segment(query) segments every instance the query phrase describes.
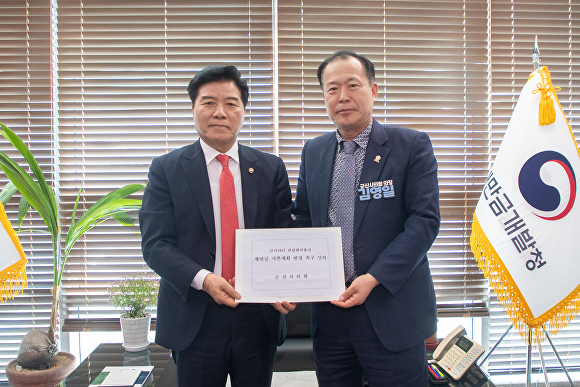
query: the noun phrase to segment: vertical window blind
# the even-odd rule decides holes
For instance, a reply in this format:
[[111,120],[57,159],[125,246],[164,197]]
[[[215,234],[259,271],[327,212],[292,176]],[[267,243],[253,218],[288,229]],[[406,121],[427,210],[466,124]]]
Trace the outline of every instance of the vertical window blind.
[[[68,224],[77,193],[81,190],[80,209],[85,209],[109,191],[130,183],[146,183],[150,159],[197,140],[185,86],[198,70],[210,64],[236,64],[250,85],[250,98],[240,142],[283,157],[294,191],[303,144],[310,138],[335,129],[327,115],[315,73],[319,63],[335,51],[348,48],[369,57],[375,64],[379,89],[374,114],[379,122],[410,127],[430,134],[438,161],[442,220],[441,231],[429,255],[436,290],[440,316],[474,316],[490,314],[490,344],[494,344],[510,323],[488,288],[469,248],[472,216],[491,162],[498,148],[521,89],[530,71],[534,34],[539,36],[542,63],[550,68],[555,86],[563,87],[558,96],[575,133],[579,134],[578,50],[580,7],[569,0],[556,0],[549,5],[538,0],[439,0],[414,1],[364,0],[355,2],[320,0],[249,0],[245,2],[222,0],[202,4],[181,0],[99,0],[53,0],[49,2],[2,0],[0,10],[6,19],[0,26],[0,82],[0,120],[23,137],[58,191],[61,214]],[[118,314],[106,301],[107,284],[132,272],[147,271],[141,256],[139,231],[106,221],[87,234],[72,250],[64,275],[61,321],[65,331],[105,330]],[[4,380],[4,365],[15,356],[21,337],[33,326],[46,330],[49,315],[51,266],[50,238],[25,230],[42,228],[42,222],[32,210],[19,234],[29,259],[29,287],[17,298],[1,305],[0,381]],[[518,336],[505,341],[489,362],[492,373],[520,372],[525,366],[525,345]],[[574,322],[553,339],[568,363],[579,363],[578,322]],[[6,208],[13,225],[17,217],[18,201],[15,197]],[[4,140],[0,149],[14,155]],[[0,184],[5,185],[6,177],[0,173]]]

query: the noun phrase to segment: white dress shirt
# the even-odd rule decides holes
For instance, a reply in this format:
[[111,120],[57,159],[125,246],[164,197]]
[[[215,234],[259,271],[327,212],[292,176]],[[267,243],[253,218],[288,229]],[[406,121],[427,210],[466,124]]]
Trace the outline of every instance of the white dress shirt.
[[[200,139],[200,144],[205,157],[206,164],[210,185],[213,207],[216,241],[215,264],[212,273],[221,276],[222,270],[221,222],[220,197],[220,175],[223,168],[221,164],[215,157],[221,153],[210,146]],[[239,228],[243,229],[244,225],[242,190],[238,145],[237,140],[234,144],[225,154],[230,156],[229,163],[229,167],[234,179]],[[191,285],[198,290],[202,290],[203,282],[210,271],[203,269],[196,274]]]

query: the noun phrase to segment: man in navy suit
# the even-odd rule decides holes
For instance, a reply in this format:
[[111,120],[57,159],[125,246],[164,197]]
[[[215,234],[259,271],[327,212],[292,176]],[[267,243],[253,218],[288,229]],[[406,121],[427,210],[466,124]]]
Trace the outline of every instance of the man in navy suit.
[[[139,213],[144,260],[161,277],[158,302],[155,342],[172,350],[177,369],[179,386],[217,387],[225,385],[229,374],[232,386],[270,386],[276,349],[285,339],[285,321],[283,315],[296,306],[285,302],[272,305],[252,304],[235,304],[240,295],[234,288],[234,278],[222,278],[222,257],[226,262],[229,246],[222,244],[222,235],[229,234],[221,228],[221,211],[221,202],[236,203],[227,214],[237,213],[236,225],[240,228],[261,228],[288,227],[291,222],[292,199],[286,170],[281,158],[238,144],[237,136],[242,126],[249,94],[247,84],[234,66],[212,66],[199,71],[188,86],[195,126],[200,138],[194,143],[154,159],[149,169],[149,182],[144,192],[142,208]],[[220,200],[220,177],[229,167],[232,190],[228,190],[235,198]],[[224,274],[232,268],[224,266]]]
[[425,340],[436,332],[436,306],[434,289],[426,254],[438,233],[440,223],[436,161],[430,141],[426,134],[410,129],[379,124],[372,116],[373,105],[378,93],[373,64],[367,58],[348,51],[336,53],[324,61],[318,69],[318,79],[322,89],[327,111],[338,130],[308,141],[303,149],[295,202],[294,214],[298,225],[309,227],[341,226],[344,202],[341,171],[348,157],[346,148],[354,148],[354,176],[350,196],[352,240],[343,243],[344,261],[348,261],[349,250],[354,263],[351,276],[346,278],[346,290],[338,299],[329,303],[312,303],[312,330],[317,377],[321,386],[362,386],[365,379],[370,386],[424,386],[428,385]]

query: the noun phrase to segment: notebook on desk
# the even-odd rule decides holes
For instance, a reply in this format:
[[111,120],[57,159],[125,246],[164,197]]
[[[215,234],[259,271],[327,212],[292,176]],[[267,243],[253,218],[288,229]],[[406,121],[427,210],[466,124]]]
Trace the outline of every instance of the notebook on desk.
[[142,387],[154,368],[154,366],[106,366],[90,385],[90,386],[111,387]]

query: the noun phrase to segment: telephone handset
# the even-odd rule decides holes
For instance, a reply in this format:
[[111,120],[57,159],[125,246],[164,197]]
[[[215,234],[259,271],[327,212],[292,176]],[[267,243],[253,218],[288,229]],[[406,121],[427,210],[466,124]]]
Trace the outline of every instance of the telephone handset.
[[433,362],[438,365],[455,380],[459,380],[477,359],[485,352],[482,346],[466,336],[466,332],[464,327],[459,325],[438,345],[433,354]]

